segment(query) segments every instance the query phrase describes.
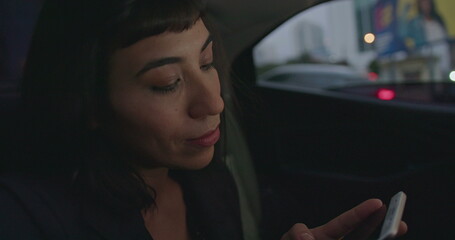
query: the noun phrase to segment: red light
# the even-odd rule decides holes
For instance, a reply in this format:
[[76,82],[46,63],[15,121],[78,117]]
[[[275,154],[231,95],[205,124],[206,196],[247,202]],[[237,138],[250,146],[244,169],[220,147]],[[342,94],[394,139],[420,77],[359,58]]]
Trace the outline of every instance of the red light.
[[379,76],[378,75],[377,73],[373,72],[369,72],[368,75],[368,80],[373,81],[373,82],[377,80]]
[[389,89],[379,89],[377,93],[377,98],[388,101],[388,100],[392,100],[394,99],[396,95],[394,91]]

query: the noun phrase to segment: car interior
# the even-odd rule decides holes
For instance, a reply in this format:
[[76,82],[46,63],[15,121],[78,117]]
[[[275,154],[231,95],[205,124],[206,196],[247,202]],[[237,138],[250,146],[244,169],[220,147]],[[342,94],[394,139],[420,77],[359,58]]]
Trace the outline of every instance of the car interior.
[[[455,231],[451,228],[455,211],[455,160],[455,98],[454,83],[445,75],[428,75],[429,80],[407,79],[408,74],[383,76],[377,81],[324,89],[303,88],[286,85],[271,87],[258,85],[258,56],[255,49],[267,36],[298,15],[314,9],[332,4],[344,4],[349,7],[352,19],[362,22],[355,13],[366,2],[370,2],[370,11],[381,10],[384,4],[396,4],[398,10],[402,1],[417,4],[417,0],[334,0],[330,1],[312,0],[257,0],[239,1],[207,0],[209,14],[220,35],[229,67],[232,87],[226,109],[227,137],[227,164],[237,182],[240,195],[243,223],[246,239],[278,239],[295,223],[304,223],[310,227],[318,226],[369,198],[380,198],[387,204],[390,198],[399,191],[404,191],[408,197],[403,217],[409,227],[408,233],[399,239],[454,239]],[[6,159],[20,149],[20,141],[16,122],[22,120],[17,111],[20,99],[17,89],[20,76],[3,74],[0,80],[0,127],[2,135],[2,158]],[[358,48],[375,53],[384,70],[390,65],[407,64],[406,60],[419,58],[418,49],[404,54],[397,50],[381,54],[379,46],[373,47],[353,38]],[[39,10],[39,1],[23,1],[13,4],[1,3],[10,10],[0,10],[27,13],[29,25],[18,27],[22,31],[30,31]],[[0,39],[0,49],[26,48],[26,44],[3,43]],[[15,59],[6,57],[0,61],[2,71],[6,73],[6,66]],[[452,12],[455,7],[450,0],[435,0],[440,6],[446,4]],[[377,95],[389,93],[393,92],[395,98],[387,100]],[[5,38],[8,28],[2,27],[0,38]],[[446,26],[451,29],[455,22],[446,19]],[[319,15],[320,19],[332,19],[333,15]],[[348,66],[349,61],[340,57],[339,61]],[[7,161],[1,161],[2,168],[7,166]],[[349,34],[347,30],[341,29],[341,33]],[[363,33],[353,31],[357,37]],[[377,30],[378,37],[384,32]]]

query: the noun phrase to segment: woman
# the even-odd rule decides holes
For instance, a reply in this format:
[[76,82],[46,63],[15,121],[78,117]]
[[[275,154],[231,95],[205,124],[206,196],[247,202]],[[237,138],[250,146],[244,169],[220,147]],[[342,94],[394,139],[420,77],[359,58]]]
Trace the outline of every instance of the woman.
[[[204,5],[196,0],[90,0],[70,1],[50,0],[44,6],[31,47],[23,84],[23,101],[27,142],[20,166],[11,174],[6,174],[0,178],[0,237],[4,239],[243,239],[238,198],[235,183],[222,161],[221,142],[224,105],[216,58],[216,48],[207,19],[203,12]],[[368,200],[325,225],[311,230],[302,224],[296,224],[282,239],[338,239],[354,229],[384,207],[379,200]]]
[[438,12],[436,8],[435,2],[432,0],[418,0],[418,9],[423,21],[423,27],[426,33],[427,42],[431,42],[441,40],[445,40],[447,37],[447,33],[446,26],[443,19]]
[[422,54],[438,58],[438,64],[439,71],[436,76],[431,76],[432,78],[445,79],[447,78],[451,69],[451,62],[450,47],[448,41],[448,34],[444,20],[438,12],[435,2],[432,0],[418,0],[418,8],[420,16],[419,21],[420,25],[423,30],[425,36],[425,40],[426,46],[421,50]]

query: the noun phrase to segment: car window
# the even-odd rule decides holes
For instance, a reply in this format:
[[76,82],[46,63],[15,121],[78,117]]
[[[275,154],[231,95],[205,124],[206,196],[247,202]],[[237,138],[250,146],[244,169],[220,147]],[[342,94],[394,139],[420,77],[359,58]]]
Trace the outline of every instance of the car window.
[[[267,36],[254,47],[253,53],[257,76],[257,85],[265,87],[276,87],[280,84],[297,89],[314,88],[376,98],[383,100],[401,100],[419,102],[432,102],[452,104],[454,97],[440,97],[454,92],[453,81],[455,81],[454,61],[455,49],[455,17],[451,13],[455,8],[455,2],[450,0],[341,0],[324,3],[304,11],[285,22]],[[378,91],[385,89],[393,92],[393,98],[378,98]],[[402,86],[409,86],[409,92]]]

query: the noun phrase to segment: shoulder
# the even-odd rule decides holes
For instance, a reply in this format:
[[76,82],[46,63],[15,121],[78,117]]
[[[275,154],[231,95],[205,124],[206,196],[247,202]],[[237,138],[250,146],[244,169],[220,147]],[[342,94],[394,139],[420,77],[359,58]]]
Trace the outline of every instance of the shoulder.
[[39,229],[31,217],[29,212],[20,198],[12,187],[8,182],[11,180],[0,177],[0,239],[43,239]]
[[54,181],[50,178],[21,174],[2,174],[0,178],[0,239],[48,239],[49,235],[62,237],[64,236],[63,227],[65,223],[65,219],[71,210],[71,204],[64,200],[66,197],[66,190],[62,181]]
[[70,178],[62,175],[57,176],[55,175],[45,175],[14,173],[0,174],[0,189],[3,194],[14,196],[17,201],[27,205],[32,202],[36,204],[41,203],[43,204],[51,202],[57,198],[63,198],[70,193]]

